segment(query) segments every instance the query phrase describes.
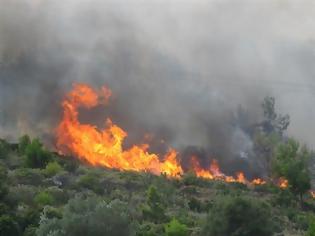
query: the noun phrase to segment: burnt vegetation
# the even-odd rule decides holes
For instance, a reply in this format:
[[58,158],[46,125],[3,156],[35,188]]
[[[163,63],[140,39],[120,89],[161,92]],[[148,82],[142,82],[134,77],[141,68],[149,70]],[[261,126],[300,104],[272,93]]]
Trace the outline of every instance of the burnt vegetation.
[[[262,104],[265,120],[248,128],[255,142],[255,153],[268,170],[266,177],[267,183],[263,185],[249,185],[197,178],[193,173],[188,172],[179,178],[169,178],[164,175],[156,176],[148,173],[124,172],[89,166],[72,157],[62,156],[47,150],[38,139],[32,139],[26,135],[20,138],[18,144],[12,144],[0,139],[0,236],[58,235],[62,236],[113,235],[122,236],[126,235],[147,236],[163,235],[172,236],[204,235],[215,236],[229,236],[315,235],[315,201],[310,192],[312,184],[312,169],[313,153],[306,147],[299,144],[296,140],[286,137],[284,133],[289,124],[289,117],[275,114],[275,102],[273,98],[266,98]],[[285,178],[288,185],[284,188],[279,188],[277,178]]]

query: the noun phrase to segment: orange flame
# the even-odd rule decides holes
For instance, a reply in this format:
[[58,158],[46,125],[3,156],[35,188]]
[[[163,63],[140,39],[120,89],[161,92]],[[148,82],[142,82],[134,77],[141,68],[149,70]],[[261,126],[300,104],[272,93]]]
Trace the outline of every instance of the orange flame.
[[100,131],[94,126],[86,124],[81,124],[78,119],[78,108],[81,107],[91,108],[99,104],[101,99],[103,99],[103,104],[107,104],[112,93],[108,88],[103,87],[100,93],[83,84],[76,84],[72,92],[70,92],[62,104],[64,109],[63,118],[57,129],[57,147],[63,152],[70,152],[89,162],[91,164],[97,166],[104,166],[110,168],[115,168],[121,170],[143,171],[158,174],[165,173],[166,175],[176,177],[183,173],[183,171],[177,160],[177,152],[171,149],[161,162],[159,156],[148,152],[149,144],[135,145],[128,150],[123,150],[122,145],[127,135],[125,131],[115,124],[108,118],[106,122],[106,128]]
[[[112,95],[111,90],[104,86],[99,92],[84,84],[75,84],[73,90],[69,92],[62,104],[63,110],[63,117],[57,129],[57,148],[60,153],[69,153],[73,154],[95,166],[101,166],[123,170],[141,171],[148,172],[159,175],[164,174],[170,177],[178,177],[183,174],[183,170],[177,159],[177,154],[176,150],[172,149],[163,157],[153,153],[148,153],[149,144],[134,145],[128,150],[123,150],[123,143],[128,134],[121,128],[115,124],[108,118],[106,122],[106,128],[102,130],[98,130],[95,126],[80,123],[78,117],[79,113],[78,111],[80,107],[91,108],[100,104],[107,105]],[[251,182],[247,180],[242,172],[238,173],[236,177],[228,176],[224,175],[221,171],[217,161],[214,159],[208,169],[203,169],[196,157],[192,157],[191,160],[193,170],[197,177],[220,180],[228,182],[236,182],[257,185],[265,184],[265,180],[255,179]]]
[[267,183],[263,180],[258,178],[253,180],[251,182],[247,180],[243,172],[238,172],[236,178],[232,176],[228,176],[222,173],[222,171],[220,170],[218,162],[215,160],[213,160],[208,170],[201,168],[200,164],[198,160],[194,155],[191,159],[192,168],[195,173],[197,177],[208,179],[222,180],[229,183],[236,182],[244,184],[258,185],[262,185]]
[[282,177],[280,177],[278,181],[278,186],[283,189],[287,188],[288,186],[288,180]]

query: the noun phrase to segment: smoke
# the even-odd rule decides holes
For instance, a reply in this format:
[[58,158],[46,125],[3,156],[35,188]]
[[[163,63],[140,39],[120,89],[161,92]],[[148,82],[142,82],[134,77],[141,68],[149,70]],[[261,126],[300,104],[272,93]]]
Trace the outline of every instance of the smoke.
[[236,159],[245,160],[252,147],[252,142],[237,122],[237,111],[240,105],[247,111],[249,124],[261,120],[261,102],[265,96],[275,96],[279,111],[291,114],[290,133],[313,147],[315,126],[311,125],[315,117],[314,103],[315,49],[315,19],[315,3],[311,0],[267,0],[263,1],[241,0],[167,0],[88,0],[66,0],[62,1],[44,0],[0,0],[0,136],[15,140],[20,134],[29,133],[53,142],[53,132],[61,116],[60,101],[73,82],[86,82],[96,87],[106,84],[113,90],[114,96],[111,105],[106,109],[99,107],[91,111],[82,111],[82,121],[92,122],[100,126],[104,125],[105,116],[109,116],[129,133],[126,146],[143,141],[147,134],[154,135],[152,148],[161,151],[167,149],[164,143],[190,153],[197,149],[201,156],[214,156],[223,161]]

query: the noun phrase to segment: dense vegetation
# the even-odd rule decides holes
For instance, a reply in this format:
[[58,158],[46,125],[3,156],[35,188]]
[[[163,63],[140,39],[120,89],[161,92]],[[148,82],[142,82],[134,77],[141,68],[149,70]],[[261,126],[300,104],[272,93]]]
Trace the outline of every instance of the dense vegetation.
[[21,138],[19,145],[12,145],[1,139],[0,190],[0,232],[1,236],[30,235],[71,235],[75,236],[98,235],[137,235],[141,236],[166,235],[170,236],[203,235],[218,236],[231,235],[235,236],[300,235],[314,235],[315,202],[307,192],[310,186],[309,177],[303,164],[307,154],[305,149],[299,149],[297,143],[289,139],[286,144],[279,145],[274,160],[275,173],[285,176],[291,183],[287,189],[281,189],[274,185],[270,184],[254,187],[250,187],[237,183],[226,183],[218,181],[210,181],[197,178],[191,173],[185,175],[180,179],[169,179],[164,176],[156,176],[145,173],[121,172],[92,167],[84,165],[69,157],[61,157],[46,150],[37,139],[31,140],[26,136]]
[[274,99],[266,98],[263,104],[265,120],[262,124],[257,125],[251,135],[255,146],[256,154],[270,172],[269,180],[281,177],[288,179],[288,187],[282,190],[271,181],[263,186],[249,186],[238,183],[227,183],[220,181],[213,181],[197,178],[193,173],[187,173],[179,179],[170,179],[165,176],[156,176],[146,173],[122,172],[89,166],[71,157],[60,156],[45,149],[39,140],[25,136],[21,137],[18,144],[12,144],[0,139],[0,236],[82,236],[99,236],[103,235],[118,236],[130,235],[141,236],[153,236],[157,235],[178,236],[198,235],[207,236],[258,236],[281,235],[285,236],[302,235],[315,236],[315,202],[309,193],[312,177],[311,163],[313,154],[294,140],[282,136],[289,123],[289,117],[278,115],[274,112]]

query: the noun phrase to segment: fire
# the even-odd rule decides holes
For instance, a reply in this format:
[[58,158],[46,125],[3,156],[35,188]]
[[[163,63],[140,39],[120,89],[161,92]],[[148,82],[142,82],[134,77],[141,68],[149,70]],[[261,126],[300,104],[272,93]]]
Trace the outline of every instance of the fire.
[[208,179],[222,180],[229,183],[236,182],[244,184],[261,185],[267,183],[263,180],[258,178],[253,180],[254,181],[248,181],[245,176],[243,172],[241,172],[237,173],[236,178],[232,176],[228,176],[222,173],[219,166],[217,161],[215,160],[212,161],[210,166],[208,170],[201,168],[200,164],[197,158],[193,156],[191,159],[192,168],[195,173],[197,177]]
[[[105,128],[99,131],[97,127],[87,124],[81,124],[78,117],[80,107],[88,108],[92,108],[98,105],[108,105],[113,92],[108,88],[104,86],[98,91],[84,84],[75,84],[73,90],[69,92],[62,103],[63,111],[63,117],[57,129],[57,148],[60,153],[69,153],[73,154],[95,166],[103,166],[109,168],[114,168],[120,170],[125,170],[149,172],[157,175],[164,174],[170,177],[180,177],[184,172],[178,160],[178,154],[176,150],[171,149],[163,157],[154,153],[149,153],[149,145],[145,143],[140,145],[135,145],[127,150],[123,150],[123,143],[127,136],[127,132],[114,123],[108,118],[105,123]],[[248,181],[242,172],[238,173],[236,177],[228,176],[224,175],[221,171],[217,161],[214,159],[208,169],[202,168],[199,161],[196,157],[192,157],[191,162],[193,170],[198,177],[220,180],[228,182],[236,182],[257,185],[265,184],[265,181],[256,178],[252,181]]]
[[57,148],[63,152],[69,152],[74,154],[93,165],[122,170],[142,171],[149,172],[156,174],[160,174],[164,173],[169,176],[175,177],[180,175],[184,172],[177,160],[177,154],[175,150],[171,150],[166,154],[164,158],[160,158],[157,154],[148,153],[149,144],[135,145],[128,150],[123,150],[123,143],[128,133],[116,125],[108,118],[106,122],[106,128],[100,131],[94,126],[87,124],[81,124],[78,119],[78,110],[80,107],[91,108],[101,104],[107,105],[112,93],[107,87],[103,87],[100,92],[94,90],[87,85],[83,84],[76,84],[73,90],[67,96],[62,105],[64,110],[63,114],[63,118],[57,129]]
[[288,180],[282,177],[280,178],[279,178],[278,182],[278,186],[283,189],[287,188],[288,186]]

